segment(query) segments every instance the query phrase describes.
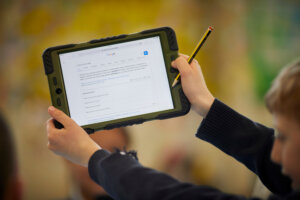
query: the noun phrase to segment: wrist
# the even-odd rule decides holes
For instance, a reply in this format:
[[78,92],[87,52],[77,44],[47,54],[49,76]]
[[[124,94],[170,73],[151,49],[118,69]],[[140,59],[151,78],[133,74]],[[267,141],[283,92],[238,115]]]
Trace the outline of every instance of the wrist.
[[215,99],[210,93],[209,95],[207,95],[204,99],[203,97],[201,98],[199,97],[196,102],[191,105],[193,105],[193,109],[201,116],[204,118],[205,118],[211,107]]
[[97,151],[102,149],[99,145],[95,143],[95,145],[91,146],[87,151],[87,153],[83,162],[83,164],[86,168],[88,165],[88,163],[93,154]]

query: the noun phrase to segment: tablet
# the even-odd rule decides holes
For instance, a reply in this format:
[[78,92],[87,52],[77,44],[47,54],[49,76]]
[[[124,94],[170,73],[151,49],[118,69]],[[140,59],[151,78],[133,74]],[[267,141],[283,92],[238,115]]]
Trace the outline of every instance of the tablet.
[[163,27],[155,29],[147,30],[138,33],[121,35],[107,38],[99,39],[79,44],[73,44],[51,47],[45,50],[43,54],[44,67],[48,80],[51,98],[53,106],[61,110],[73,119],[77,124],[81,126],[89,133],[102,129],[110,129],[118,127],[142,123],[149,120],[170,118],[183,115],[189,112],[190,104],[184,94],[180,84],[173,88],[170,86],[178,73],[179,72],[171,67],[171,61],[175,59],[178,55],[178,48],[175,33],[170,27]]

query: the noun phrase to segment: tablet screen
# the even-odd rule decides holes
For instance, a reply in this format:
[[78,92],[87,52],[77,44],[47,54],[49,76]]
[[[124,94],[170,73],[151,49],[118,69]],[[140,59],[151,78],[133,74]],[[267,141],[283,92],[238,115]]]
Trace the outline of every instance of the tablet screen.
[[88,49],[65,53],[60,53],[59,55],[68,102],[70,115],[80,126],[140,115],[172,109],[174,108],[163,55],[159,36],[155,36],[148,38]]

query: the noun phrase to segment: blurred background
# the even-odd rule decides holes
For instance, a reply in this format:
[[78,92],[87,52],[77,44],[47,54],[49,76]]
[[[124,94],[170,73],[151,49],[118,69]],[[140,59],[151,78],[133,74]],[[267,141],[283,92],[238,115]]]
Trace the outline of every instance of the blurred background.
[[[25,199],[60,199],[69,196],[70,176],[63,160],[48,150],[45,125],[48,118],[47,107],[51,104],[47,81],[44,71],[41,55],[47,47],[71,43],[85,42],[94,39],[122,34],[137,32],[162,26],[170,26],[175,30],[180,52],[189,55],[209,25],[215,28],[196,58],[201,66],[209,88],[214,96],[248,117],[269,126],[272,126],[272,118],[265,108],[263,98],[272,80],[282,67],[300,55],[300,2],[296,0],[255,0],[251,1],[241,0],[209,0],[150,0],[146,1],[132,0],[105,1],[101,0],[0,0],[0,107],[12,127],[17,148],[19,169],[23,182]],[[214,186],[226,192],[249,196],[253,194],[257,179],[249,170],[211,145],[199,140],[194,136],[202,119],[192,111],[185,116],[166,120],[148,122],[127,128],[131,139],[130,149],[137,149],[140,162],[145,166],[151,167],[168,173],[183,181]]]

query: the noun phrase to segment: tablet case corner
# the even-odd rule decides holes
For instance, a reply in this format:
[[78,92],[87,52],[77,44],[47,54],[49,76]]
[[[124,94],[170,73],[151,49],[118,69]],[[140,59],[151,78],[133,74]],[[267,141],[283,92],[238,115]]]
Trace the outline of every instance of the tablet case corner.
[[151,33],[153,32],[162,31],[166,32],[167,36],[170,49],[170,50],[177,51],[178,51],[178,46],[175,32],[171,27],[165,26],[167,27],[163,27],[152,29],[147,30],[140,32],[143,34]]
[[76,45],[74,44],[67,44],[69,45],[64,45],[53,47],[48,48],[44,51],[42,56],[44,65],[45,73],[47,75],[51,74],[51,72],[52,74],[54,70],[53,68],[53,64],[51,55],[52,51],[57,50],[63,49],[66,48],[74,47]]

